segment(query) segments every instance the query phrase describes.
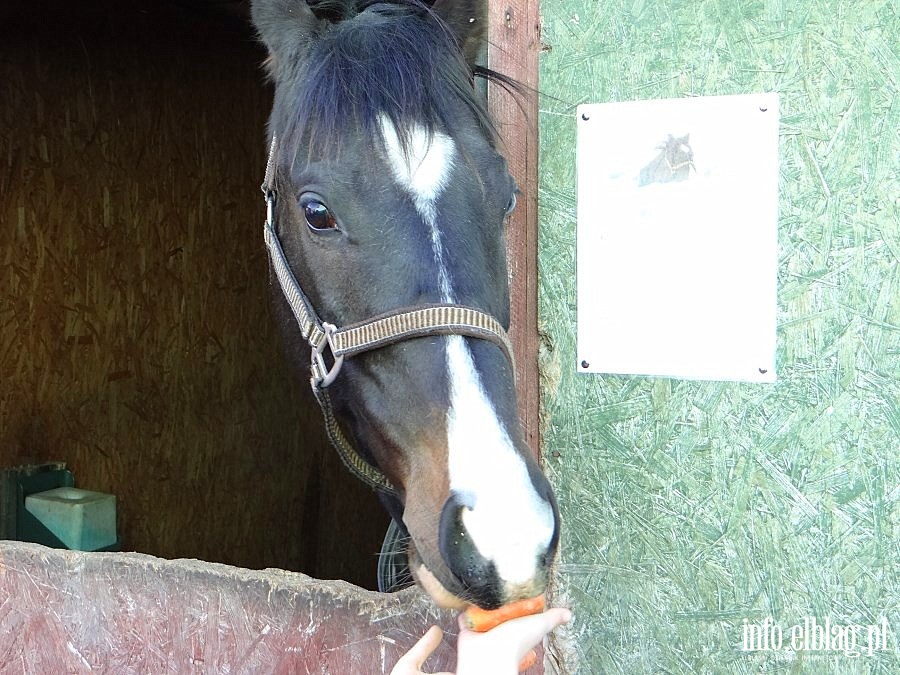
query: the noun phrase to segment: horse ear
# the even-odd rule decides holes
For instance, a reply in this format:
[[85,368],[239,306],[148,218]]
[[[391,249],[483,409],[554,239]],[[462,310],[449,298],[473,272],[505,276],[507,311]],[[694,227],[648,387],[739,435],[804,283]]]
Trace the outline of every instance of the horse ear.
[[270,52],[266,65],[270,73],[274,73],[278,63],[290,63],[299,55],[303,53],[321,24],[305,0],[253,0],[251,10],[251,18],[261,40]]
[[481,55],[487,33],[487,4],[485,0],[435,0],[432,5],[433,11],[446,23],[456,36],[468,64],[473,67]]

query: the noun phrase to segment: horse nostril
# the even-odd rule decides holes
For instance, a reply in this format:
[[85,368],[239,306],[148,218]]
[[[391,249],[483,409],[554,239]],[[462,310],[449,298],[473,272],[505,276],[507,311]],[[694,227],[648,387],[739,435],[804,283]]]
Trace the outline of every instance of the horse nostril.
[[[472,511],[474,504],[474,500],[458,493],[452,493],[446,502],[442,510],[440,522],[440,548],[442,557],[449,564],[458,557],[458,551],[464,548],[474,548],[464,525],[462,515],[464,510]],[[451,564],[451,570],[456,571]]]
[[451,493],[442,510],[440,522],[439,547],[442,558],[452,573],[467,589],[483,589],[489,586],[496,586],[497,576],[493,564],[482,556],[470,535],[463,521],[463,513],[474,511],[475,501],[472,495],[464,493]]
[[513,596],[528,598],[543,591],[550,559],[556,548],[558,533],[556,514],[553,504],[538,497],[512,507],[499,495],[452,492],[441,510],[439,533],[439,550],[446,567],[466,591],[468,600],[484,608],[498,606]]

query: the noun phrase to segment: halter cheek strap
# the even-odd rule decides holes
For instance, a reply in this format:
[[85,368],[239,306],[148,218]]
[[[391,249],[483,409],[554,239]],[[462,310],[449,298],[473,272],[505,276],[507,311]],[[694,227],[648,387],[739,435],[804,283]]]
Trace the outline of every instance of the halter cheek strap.
[[[266,217],[264,237],[270,261],[280,288],[292,312],[302,336],[311,347],[311,388],[322,410],[328,436],[346,465],[360,480],[380,491],[396,494],[396,489],[378,468],[367,462],[351,444],[337,422],[327,389],[337,377],[345,358],[413,338],[438,335],[459,335],[487,340],[500,347],[512,365],[513,361],[512,348],[507,334],[502,325],[491,315],[471,307],[455,304],[426,304],[398,309],[340,328],[319,318],[307,296],[302,290],[287,260],[276,232],[274,215],[275,193],[272,188],[277,140],[273,135],[267,164],[265,180],[262,187],[266,202]],[[326,351],[330,352],[331,367],[326,362]]]

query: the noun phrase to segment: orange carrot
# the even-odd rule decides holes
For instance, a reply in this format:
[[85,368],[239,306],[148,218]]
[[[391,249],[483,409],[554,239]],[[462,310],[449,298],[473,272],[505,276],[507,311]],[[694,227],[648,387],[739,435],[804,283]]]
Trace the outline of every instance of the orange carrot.
[[466,627],[477,632],[485,632],[509,620],[542,612],[545,608],[545,597],[543,594],[536,597],[513,602],[494,610],[484,610],[473,605],[464,612],[463,616]]

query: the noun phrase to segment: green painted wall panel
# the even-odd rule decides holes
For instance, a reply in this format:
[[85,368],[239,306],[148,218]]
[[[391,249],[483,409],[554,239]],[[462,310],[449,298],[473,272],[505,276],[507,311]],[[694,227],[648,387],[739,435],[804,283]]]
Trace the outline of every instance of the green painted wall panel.
[[[684,2],[543,0],[539,264],[544,461],[560,500],[564,528],[558,588],[577,616],[569,633],[572,665],[587,673],[726,672],[900,672],[900,530],[897,523],[900,498],[900,179],[900,17],[896,3],[869,1]],[[781,94],[780,167],[778,380],[773,386],[575,374],[575,104],[769,91]],[[857,658],[847,649],[792,651],[791,628],[828,620],[835,625],[888,626],[888,649],[868,654],[867,630],[857,630]],[[744,625],[761,625],[769,617],[783,632],[783,650],[744,650]]]

